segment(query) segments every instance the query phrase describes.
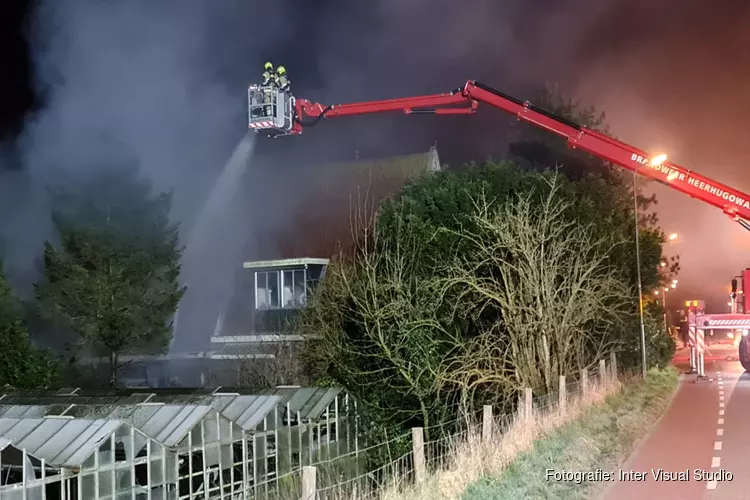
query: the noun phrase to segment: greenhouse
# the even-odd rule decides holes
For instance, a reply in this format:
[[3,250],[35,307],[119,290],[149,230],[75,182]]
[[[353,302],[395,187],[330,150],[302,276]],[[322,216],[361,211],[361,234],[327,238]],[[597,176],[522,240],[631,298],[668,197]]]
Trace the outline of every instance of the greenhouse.
[[75,389],[0,394],[0,499],[84,500],[93,499],[271,498],[278,487],[278,477],[295,469],[357,449],[355,408],[339,388],[280,387],[259,395],[244,394],[238,389],[154,389],[88,392]]

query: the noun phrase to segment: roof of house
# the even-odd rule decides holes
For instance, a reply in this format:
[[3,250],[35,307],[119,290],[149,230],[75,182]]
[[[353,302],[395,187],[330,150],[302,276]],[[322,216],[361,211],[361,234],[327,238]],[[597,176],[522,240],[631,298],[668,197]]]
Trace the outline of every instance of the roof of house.
[[259,261],[249,261],[243,263],[243,269],[263,269],[268,268],[299,267],[311,265],[320,265],[324,266],[329,263],[329,259],[321,258],[309,258],[302,257],[298,258],[294,258]]
[[263,249],[276,255],[263,255],[269,259],[283,259],[304,256],[316,258],[329,258],[337,253],[338,249],[352,244],[354,221],[369,221],[380,203],[386,198],[394,196],[408,182],[417,177],[440,170],[439,155],[433,146],[428,152],[377,159],[360,160],[355,162],[335,163],[311,168],[309,172],[314,172],[306,181],[302,198],[293,211],[291,217],[292,223],[273,232],[270,239],[274,242],[273,249]]

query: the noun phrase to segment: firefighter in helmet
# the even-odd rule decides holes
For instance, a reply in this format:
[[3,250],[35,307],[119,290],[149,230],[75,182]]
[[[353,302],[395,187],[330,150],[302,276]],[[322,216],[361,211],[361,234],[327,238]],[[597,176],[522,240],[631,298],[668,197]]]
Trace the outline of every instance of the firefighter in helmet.
[[276,73],[273,66],[272,62],[266,62],[264,66],[264,71],[262,75],[262,85],[265,86],[275,83],[275,75]]
[[276,84],[281,91],[289,91],[290,87],[290,82],[288,77],[284,66],[279,66],[276,70],[276,76],[275,78]]
[[272,90],[267,87],[272,86],[276,86],[276,72],[273,65],[269,60],[264,65],[264,71],[262,75],[262,87],[266,87],[263,90],[263,102],[265,105],[262,112],[263,116],[268,117],[273,116],[272,101]]

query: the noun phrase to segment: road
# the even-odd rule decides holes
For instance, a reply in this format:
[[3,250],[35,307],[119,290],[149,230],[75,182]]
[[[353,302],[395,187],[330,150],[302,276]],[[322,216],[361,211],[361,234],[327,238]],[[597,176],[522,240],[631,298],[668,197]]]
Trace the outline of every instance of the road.
[[[695,383],[695,375],[683,375],[677,392],[665,415],[638,447],[623,467],[623,471],[647,472],[645,480],[617,481],[603,496],[609,500],[648,498],[689,500],[750,499],[750,474],[743,473],[750,456],[750,435],[747,424],[750,413],[750,378],[736,359],[736,348],[728,344],[709,345],[705,365],[707,374],[712,381]],[[655,480],[651,473],[660,469],[670,472],[689,471],[689,480]],[[675,364],[683,370],[688,369],[689,363],[686,350],[679,350],[675,357]],[[695,469],[705,471],[711,476],[697,480],[692,476]]]

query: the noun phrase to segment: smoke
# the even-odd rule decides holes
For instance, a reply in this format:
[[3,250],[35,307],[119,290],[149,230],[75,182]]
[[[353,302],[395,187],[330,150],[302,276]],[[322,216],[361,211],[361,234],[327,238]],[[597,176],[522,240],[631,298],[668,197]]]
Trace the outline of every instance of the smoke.
[[[214,31],[223,16],[200,1],[154,2],[139,0],[125,2],[77,0],[63,4],[52,1],[42,2],[37,9],[32,30],[32,42],[39,91],[46,97],[43,108],[27,125],[23,139],[24,163],[36,178],[49,179],[65,169],[92,170],[107,168],[107,164],[135,158],[143,172],[154,181],[159,189],[176,189],[176,219],[184,220],[194,216],[197,203],[244,131],[242,127],[244,84],[237,77],[253,72],[253,55],[242,57],[237,50],[226,50],[231,43],[231,31],[218,40]],[[237,67],[231,75],[220,74],[232,66]]]
[[[555,80],[585,104],[591,104],[606,112],[615,135],[644,149],[668,152],[670,159],[750,194],[750,171],[742,161],[750,155],[746,130],[750,107],[750,95],[746,91],[750,73],[745,54],[749,41],[750,3],[737,1],[724,2],[721,7],[699,0],[672,0],[656,3],[646,0],[624,2],[595,0],[526,2],[481,0],[466,6],[445,0],[418,2],[382,0],[365,4],[336,2],[325,14],[330,20],[318,42],[318,67],[327,78],[314,97],[336,102],[446,91],[472,77],[523,98],[531,97],[528,87]],[[681,233],[683,242],[667,250],[681,255],[682,269],[677,295],[681,299],[714,297],[717,310],[724,311],[726,283],[742,269],[749,266],[750,235],[715,208],[664,187],[655,186],[664,231]],[[365,153],[403,137],[422,146],[436,139],[442,159],[453,163],[501,153],[509,119],[501,113],[484,109],[475,117],[428,118],[401,117],[359,120],[349,128],[335,126],[336,137]]]
[[[606,111],[614,133],[624,140],[648,150],[668,152],[670,160],[746,193],[750,193],[750,171],[745,164],[750,154],[750,144],[747,140],[747,117],[750,112],[750,94],[746,91],[750,73],[744,51],[750,41],[750,35],[745,27],[750,20],[750,6],[745,2],[728,2],[719,8],[698,0],[657,3],[639,0],[625,3],[608,11],[600,27],[593,30],[590,38],[607,38],[608,44],[591,44],[585,52],[576,85],[578,95]],[[658,210],[664,231],[681,233],[680,243],[668,248],[669,253],[680,255],[682,271],[673,307],[688,299],[707,299],[713,312],[726,312],[727,288],[731,279],[750,264],[750,234],[717,209],[662,186],[653,186],[659,202]],[[609,29],[617,23],[634,29],[625,31]]]
[[[547,80],[565,80],[574,73],[570,67],[589,25],[596,23],[609,2],[593,1],[568,1],[478,0],[466,5],[447,0],[351,2],[336,0],[327,2],[308,21],[316,26],[314,62],[320,76],[306,85],[307,97],[328,103],[334,103],[448,92],[472,78],[501,89],[529,96],[529,86],[541,86]],[[401,153],[408,144],[426,150],[436,139],[443,158],[453,163],[470,159],[483,160],[488,155],[501,153],[505,144],[500,139],[511,118],[489,108],[474,117],[437,117],[371,116],[326,123],[324,132],[314,131],[316,137],[335,136],[340,143],[350,144],[349,155],[356,149],[366,156],[384,153],[383,149]],[[336,141],[323,139],[328,144]]]

